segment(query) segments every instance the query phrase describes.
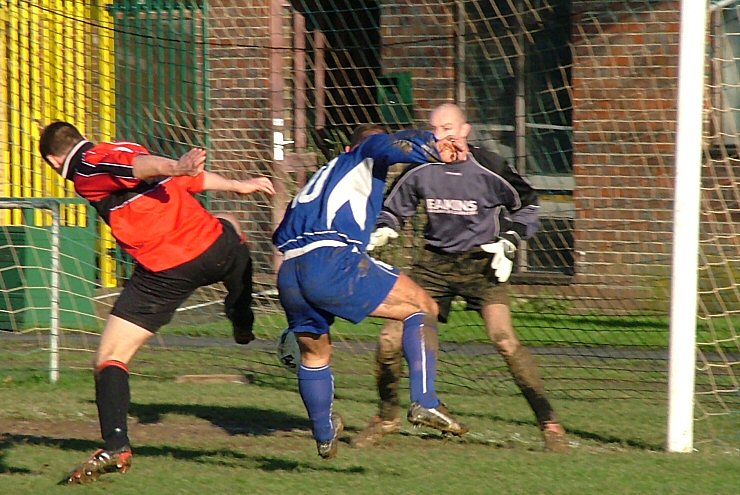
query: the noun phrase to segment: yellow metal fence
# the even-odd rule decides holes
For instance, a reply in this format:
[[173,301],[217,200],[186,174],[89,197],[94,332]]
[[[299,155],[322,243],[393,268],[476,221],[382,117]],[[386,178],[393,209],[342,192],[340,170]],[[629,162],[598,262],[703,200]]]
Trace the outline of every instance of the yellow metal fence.
[[[40,0],[36,1],[9,0],[0,2],[0,69],[0,196],[8,198],[24,198],[75,197],[73,186],[47,167],[38,152],[38,140],[41,128],[54,120],[64,120],[76,125],[90,140],[109,140],[115,138],[115,42],[113,21],[103,1]],[[115,260],[110,254],[115,245],[108,228],[101,223],[98,246],[102,286],[109,287],[117,286]],[[70,204],[62,209],[62,225],[84,228],[96,228],[87,224],[87,205]],[[24,220],[21,210],[1,210],[0,225],[22,225]],[[49,226],[51,221],[48,213],[37,211],[33,217],[34,226]]]

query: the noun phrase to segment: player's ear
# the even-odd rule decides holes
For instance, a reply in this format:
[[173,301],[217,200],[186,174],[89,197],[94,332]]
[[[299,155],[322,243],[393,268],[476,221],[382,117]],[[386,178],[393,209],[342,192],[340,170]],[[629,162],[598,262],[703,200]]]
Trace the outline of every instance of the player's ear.
[[63,164],[63,160],[62,160],[58,157],[54,155],[49,154],[44,157],[48,164],[58,172],[62,171]]
[[351,149],[351,147],[347,145],[347,146],[344,147],[344,151],[347,152],[349,152]]
[[464,123],[461,129],[461,137],[463,137],[467,138],[471,131],[471,124],[467,123]]

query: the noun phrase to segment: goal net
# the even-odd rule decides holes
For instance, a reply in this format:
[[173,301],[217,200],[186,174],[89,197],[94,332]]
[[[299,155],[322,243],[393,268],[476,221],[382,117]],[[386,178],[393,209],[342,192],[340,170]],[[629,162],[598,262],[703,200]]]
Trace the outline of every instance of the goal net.
[[[274,342],[286,324],[274,282],[279,259],[269,237],[290,198],[318,167],[343,150],[353,127],[362,123],[380,123],[392,130],[428,126],[429,113],[436,105],[453,100],[463,107],[473,128],[471,142],[504,156],[539,192],[542,226],[518,256],[511,286],[513,319],[519,337],[536,356],[545,384],[557,407],[578,418],[633,403],[657,430],[652,436],[635,431],[635,444],[660,444],[666,412],[679,20],[679,2],[555,0],[357,0],[69,2],[7,2],[0,9],[0,82],[0,324],[0,347],[14,350],[14,360],[0,362],[0,373],[35,373],[46,366],[51,318],[50,216],[42,209],[12,207],[21,198],[54,198],[61,201],[59,304],[60,370],[87,367],[106,316],[131,271],[132,262],[115,244],[106,226],[37,155],[39,128],[54,120],[70,120],[92,141],[119,139],[139,142],[153,153],[176,157],[193,145],[208,148],[208,169],[232,177],[268,175],[279,189],[276,197],[209,194],[201,198],[211,211],[235,213],[247,233],[255,262],[256,342],[245,348],[234,346],[223,310],[224,289],[219,284],[198,291],[151,343],[152,353],[136,359],[144,374],[169,378],[181,373],[247,373],[266,383],[291,384],[292,376],[274,360]],[[702,168],[695,414],[698,441],[737,445],[736,423],[740,409],[740,234],[740,163],[738,156],[740,109],[740,2],[710,2]],[[486,397],[485,408],[493,408],[497,399],[520,395],[504,362],[488,338],[479,315],[456,300],[450,323],[439,326],[442,345],[438,378],[443,393]],[[372,319],[356,326],[340,322],[332,329],[338,373],[356,377],[352,383],[373,391],[373,351],[382,322]],[[424,211],[420,211],[395,243],[377,252],[377,257],[403,268],[409,267],[423,244]],[[192,353],[195,363],[189,370],[160,357],[158,351],[174,348]],[[607,439],[617,435],[606,426],[599,435]]]

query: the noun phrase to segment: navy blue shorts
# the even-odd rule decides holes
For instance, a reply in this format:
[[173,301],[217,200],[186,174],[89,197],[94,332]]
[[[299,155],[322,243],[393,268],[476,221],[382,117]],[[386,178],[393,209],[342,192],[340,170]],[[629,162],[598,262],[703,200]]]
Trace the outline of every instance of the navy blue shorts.
[[387,297],[399,276],[399,270],[358,251],[354,246],[345,247],[324,247],[315,249],[295,258],[289,259],[283,262],[278,274],[277,284],[279,291],[280,300],[287,316],[289,328],[296,332],[327,334],[336,316],[357,324],[374,311]]
[[195,259],[173,268],[157,272],[153,272],[137,264],[131,277],[126,283],[124,288],[111,311],[112,314],[152,332],[156,332],[161,327],[170,322],[176,310],[197,288],[219,282],[224,282],[227,292],[225,303],[226,314],[235,326],[251,329],[254,317],[251,309],[252,293],[252,264],[249,250],[228,220],[220,219],[223,226],[223,232],[209,248]]

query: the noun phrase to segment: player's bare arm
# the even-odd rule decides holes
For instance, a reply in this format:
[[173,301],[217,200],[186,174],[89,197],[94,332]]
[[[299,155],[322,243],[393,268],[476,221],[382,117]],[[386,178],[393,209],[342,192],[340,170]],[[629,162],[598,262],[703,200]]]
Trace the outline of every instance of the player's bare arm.
[[174,176],[196,176],[204,171],[206,156],[206,151],[201,148],[193,148],[183,155],[177,160],[161,156],[153,155],[140,155],[135,158],[133,162],[133,169],[135,177],[144,180],[157,177]]
[[250,179],[242,180],[229,179],[215,173],[206,171],[204,179],[204,189],[207,190],[229,192],[233,192],[244,195],[258,192],[262,192],[271,195],[275,194],[275,189],[273,184],[269,178],[265,177],[258,177]]

